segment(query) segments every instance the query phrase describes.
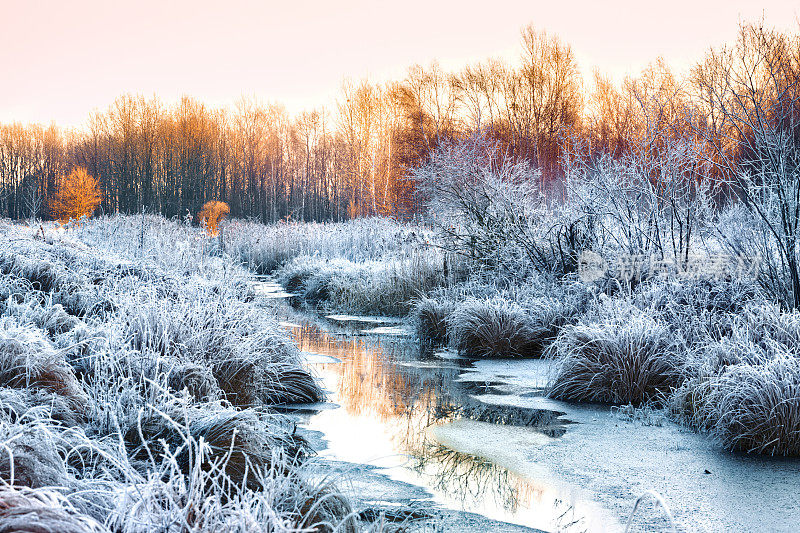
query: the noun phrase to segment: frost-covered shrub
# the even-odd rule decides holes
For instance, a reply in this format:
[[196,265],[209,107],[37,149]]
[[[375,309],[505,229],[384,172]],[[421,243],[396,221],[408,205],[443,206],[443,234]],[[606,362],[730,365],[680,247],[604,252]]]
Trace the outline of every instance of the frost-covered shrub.
[[5,309],[8,303],[20,303],[33,292],[30,282],[24,279],[9,275],[0,275],[0,312],[5,313]]
[[436,149],[427,163],[411,171],[422,196],[426,198],[429,212],[434,215],[441,245],[455,253],[468,258],[476,264],[513,272],[523,272],[532,268],[541,273],[567,274],[576,270],[579,256],[583,250],[591,248],[595,239],[592,217],[570,206],[548,203],[540,172],[526,162],[517,160],[504,153],[499,144],[480,134],[476,134],[466,139],[443,143]]
[[759,174],[758,179],[742,173],[741,182],[746,188],[742,191],[749,196],[750,203],[737,202],[722,210],[715,225],[723,250],[732,255],[754,258],[758,261],[758,271],[755,280],[770,300],[780,303],[783,308],[790,309],[798,306],[800,295],[798,272],[798,253],[792,228],[798,219],[797,210],[789,205],[796,197],[794,192],[782,191],[789,196],[781,198],[778,189],[784,186],[794,189],[798,188],[796,172],[781,172],[774,174]]
[[496,297],[491,299],[469,299],[458,304],[447,320],[453,344],[459,351],[473,357],[534,357],[541,356],[543,349],[557,334],[559,329],[571,319],[573,310],[559,300],[548,298],[539,298],[526,301],[524,306],[519,303]]
[[777,304],[762,304],[747,305],[737,314],[730,317],[728,331],[724,337],[717,339],[710,336],[690,350],[684,368],[684,374],[689,378],[705,379],[709,376],[717,374],[727,366],[741,363],[758,364],[786,352],[796,353],[800,346],[800,313],[796,312],[789,313],[781,311]]
[[[279,420],[259,415],[253,410],[218,409],[214,410],[200,409],[188,407],[144,415],[136,420],[125,433],[125,441],[133,458],[146,464],[153,458],[171,454],[181,472],[188,474],[190,468],[199,462],[203,468],[212,470],[222,464],[230,485],[237,486],[247,485],[254,490],[258,490],[259,474],[272,468],[272,461],[279,459],[276,454],[283,453],[290,461],[284,465],[290,467],[293,461],[300,461],[307,451],[305,442],[292,432],[292,428]],[[206,450],[193,449],[192,443],[202,440],[207,446]],[[197,453],[201,454],[200,459],[192,456]]]
[[53,424],[62,425],[66,427],[75,427],[86,422],[84,412],[76,411],[70,400],[60,395],[43,390],[29,389],[15,389],[0,387],[0,415],[11,423],[16,422],[35,413]]
[[411,318],[417,337],[424,346],[433,347],[447,343],[449,335],[447,323],[448,318],[455,308],[455,302],[448,300],[441,300],[423,297],[414,303],[411,314]]
[[[359,531],[356,522],[355,515],[348,500],[331,484],[322,484],[318,486],[310,486],[306,488],[304,496],[298,510],[299,515],[303,517],[300,524],[301,528],[316,531],[335,533],[337,532],[352,533]],[[377,527],[386,527],[381,524]]]
[[6,304],[4,315],[16,317],[19,322],[33,325],[45,331],[49,337],[54,338],[67,332],[80,324],[80,320],[66,312],[61,304],[52,303],[52,296],[40,303],[38,299],[29,299],[18,302],[10,300]]
[[199,363],[175,361],[175,363],[162,370],[166,375],[168,389],[177,393],[185,391],[193,398],[200,401],[212,401],[221,398],[221,390],[211,370],[205,365]]
[[[61,310],[72,316],[81,317],[107,314],[113,310],[113,303],[103,297],[101,285],[104,279],[106,270],[112,268],[113,263],[105,260],[93,259],[84,249],[72,249],[64,243],[44,245],[32,240],[16,239],[0,250],[0,274],[5,280],[0,286],[0,294],[8,294],[17,304],[37,302],[47,308],[57,305],[61,305]],[[6,296],[4,302],[7,306],[9,301]]]
[[219,295],[201,285],[196,285],[168,299],[159,299],[152,290],[140,288],[137,293],[130,294],[115,317],[122,329],[121,336],[130,339],[131,348],[143,351],[148,351],[165,356],[204,360],[220,352],[224,354],[244,348],[242,344],[263,350],[273,348],[273,339],[277,350],[286,342],[277,333],[277,325],[266,315],[255,307],[239,305],[237,301],[229,298],[229,294]]
[[727,447],[773,455],[800,455],[800,358],[794,353],[774,357],[760,365],[744,363],[727,367],[722,375],[709,383],[710,392],[707,402],[712,408],[711,416],[716,419],[713,429]]
[[33,490],[25,488],[3,487],[0,490],[0,531],[5,532],[46,533],[57,532],[62,533],[106,533],[110,531],[99,522],[88,516],[82,514],[61,494],[55,490]]
[[676,392],[671,403],[672,412],[678,418],[692,425],[709,432],[721,441],[726,448],[772,455],[800,455],[800,312],[782,313],[776,304],[746,307],[735,321],[730,336],[717,341],[710,341],[694,350],[685,370],[688,380]]
[[[223,293],[201,286],[195,286],[190,294],[176,295],[176,299],[166,301],[154,299],[145,291],[121,309],[118,315],[122,337],[130,340],[132,347],[144,353],[154,353],[166,358],[173,358],[185,364],[204,365],[210,369],[226,399],[241,407],[263,406],[279,403],[298,403],[321,400],[322,393],[311,375],[301,367],[296,349],[290,344],[273,319],[254,306],[243,306],[231,293]],[[210,393],[213,388],[210,384],[196,383]]]
[[77,413],[83,411],[88,403],[88,399],[79,382],[61,354],[55,350],[51,343],[36,329],[19,325],[16,321],[9,318],[2,318],[0,322],[0,386],[19,389],[44,390],[64,397]]
[[281,223],[266,225],[238,220],[232,221],[227,225],[225,234],[227,245],[233,255],[252,270],[260,274],[270,274],[296,257],[315,256],[321,259],[344,259],[356,263],[402,257],[417,250],[431,241],[432,231],[418,225],[402,224],[388,218],[360,218],[340,223]]
[[0,454],[0,477],[5,484],[32,488],[55,487],[65,486],[68,482],[67,472],[63,459],[59,456],[55,440],[50,432],[37,424],[18,426],[0,423],[0,438],[4,444],[4,453]]
[[17,252],[10,251],[0,251],[0,272],[4,274],[27,280],[33,290],[49,292],[75,289],[80,283],[79,278],[64,266],[51,261],[45,253],[38,253],[32,256],[23,255]]
[[659,311],[666,316],[677,314],[682,308],[697,313],[701,311],[738,313],[754,302],[762,302],[763,298],[757,287],[747,280],[731,279],[718,279],[705,277],[689,278],[680,279],[652,279],[638,286],[634,296],[634,301],[638,307]]
[[617,304],[602,310],[600,316],[566,327],[551,346],[550,357],[554,358],[553,376],[549,385],[549,396],[563,400],[637,405],[653,400],[662,400],[674,388],[681,384],[683,363],[680,345],[670,330],[649,316],[631,308]]
[[143,274],[147,275],[158,272],[182,276],[198,274],[213,278],[214,272],[222,267],[222,261],[218,258],[208,257],[205,245],[207,240],[202,229],[176,220],[169,220],[157,215],[143,214],[145,215],[116,215],[105,217],[98,217],[85,221],[74,233],[80,243],[110,252],[117,259],[114,268],[121,277],[126,273],[132,275]]
[[[174,525],[161,531],[178,533],[187,526],[198,531],[308,531],[353,533],[357,531],[351,508],[341,494],[317,482],[312,482],[297,474],[287,476],[271,469],[261,477],[261,483],[271,490],[247,491],[234,500],[215,494],[209,497],[194,489],[197,483],[214,483],[215,478],[202,472],[186,481],[194,486],[179,482],[180,478],[150,479],[127,487],[118,494],[110,519],[115,532],[148,533],[162,524]],[[197,508],[202,508],[204,513],[197,513]],[[339,505],[331,504],[335,500]]]
[[318,402],[324,399],[324,395],[313,377],[305,370],[296,365],[286,364],[274,361],[267,357],[255,355],[237,354],[230,357],[217,359],[212,364],[213,374],[224,393],[225,398],[236,406],[245,408],[269,405]]
[[795,353],[783,353],[766,356],[755,346],[751,345],[749,353],[736,355],[747,361],[723,366],[720,371],[705,378],[692,380],[677,394],[673,406],[674,410],[695,425],[710,432],[719,439],[726,448],[772,455],[800,455],[800,357]]
[[[123,361],[118,361],[118,367],[120,372],[131,379],[131,382],[145,388],[153,386],[168,390],[176,394],[186,391],[190,397],[200,401],[212,401],[221,399],[223,394],[209,366],[205,364],[182,360],[175,357],[163,357],[135,352],[129,352]],[[108,364],[108,358],[103,363]]]
[[690,345],[706,343],[708,339],[720,339],[730,334],[734,317],[751,304],[765,302],[758,288],[750,280],[701,278],[679,279],[651,279],[639,285],[634,292],[633,299],[635,305],[667,325]]
[[732,338],[741,341],[749,341],[758,345],[769,353],[773,353],[775,348],[775,342],[794,352],[800,349],[800,311],[783,312],[777,304],[764,303],[760,305],[753,305],[745,307],[738,316],[731,334]]
[[[121,465],[123,472],[132,482],[115,491],[107,521],[117,530],[150,532],[153,524],[176,523],[176,533],[186,524],[199,530],[247,530],[253,526],[292,530],[316,516],[312,509],[316,504],[324,508],[325,486],[311,480],[301,465],[306,448],[305,442],[294,433],[293,426],[282,417],[265,415],[251,410],[239,411],[213,404],[194,407],[174,403],[159,410],[147,409],[127,425],[124,435],[125,448],[132,458],[130,463]],[[330,527],[320,529],[331,532],[342,523],[341,531],[353,531],[348,522],[351,509],[344,499],[338,510],[327,515]],[[203,508],[205,513],[197,513],[196,508]]]
[[410,311],[413,300],[427,294],[433,289],[441,285],[445,282],[441,266],[441,258],[436,254],[413,254],[408,258],[388,263],[373,264],[366,268],[361,268],[351,273],[332,276],[329,287],[330,304],[333,309],[352,313],[403,316]]
[[325,260],[318,257],[298,257],[291,261],[277,273],[277,280],[289,291],[299,293],[303,300],[314,305],[321,305],[325,310],[352,313],[392,315],[404,315],[409,312],[413,301],[445,283],[444,260],[440,253],[429,251],[411,254],[407,257],[381,261],[354,262],[344,259]]
[[[343,268],[351,263],[344,261],[329,262],[325,260],[308,256],[301,256],[295,258],[282,268],[277,274],[276,279],[287,291],[305,293],[305,286],[308,280],[315,274],[319,276],[323,270],[329,273],[338,268]],[[320,281],[316,281],[314,285],[321,285]]]

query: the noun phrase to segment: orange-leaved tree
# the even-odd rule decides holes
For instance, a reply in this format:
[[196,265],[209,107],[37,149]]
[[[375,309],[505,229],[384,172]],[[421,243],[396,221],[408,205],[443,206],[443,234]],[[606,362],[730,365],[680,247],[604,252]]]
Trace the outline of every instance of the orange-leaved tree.
[[217,235],[219,229],[219,225],[226,216],[231,212],[227,202],[213,201],[206,202],[197,216],[199,223],[204,224],[207,233],[211,236]]
[[78,167],[68,175],[61,177],[56,191],[49,203],[51,215],[63,223],[72,220],[79,220],[84,217],[90,217],[102,200],[102,193],[97,179],[90,175],[84,168]]

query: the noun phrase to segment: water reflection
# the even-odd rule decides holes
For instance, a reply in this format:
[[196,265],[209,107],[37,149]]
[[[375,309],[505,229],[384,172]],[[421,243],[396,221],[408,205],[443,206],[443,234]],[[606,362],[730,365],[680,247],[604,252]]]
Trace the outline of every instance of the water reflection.
[[470,427],[496,432],[513,429],[516,441],[529,445],[542,445],[567,431],[558,411],[485,404],[471,395],[495,393],[498,384],[456,380],[470,364],[463,360],[421,356],[413,341],[395,337],[357,336],[331,333],[306,325],[290,328],[301,351],[339,358],[339,363],[321,362],[312,365],[330,392],[330,399],[340,405],[340,409],[320,411],[309,418],[307,426],[324,434],[328,444],[325,454],[344,461],[375,464],[385,469],[392,478],[426,487],[439,503],[454,508],[478,512],[491,518],[549,530],[582,531],[587,529],[580,502],[572,492],[523,475],[478,453],[463,453],[443,444],[440,434],[457,432]]
[[480,457],[458,452],[437,443],[426,443],[423,453],[414,457],[414,469],[432,478],[434,488],[449,495],[461,503],[463,508],[470,508],[477,501],[488,499],[512,513],[516,512],[528,502],[542,500],[542,489],[527,482],[510,471]]

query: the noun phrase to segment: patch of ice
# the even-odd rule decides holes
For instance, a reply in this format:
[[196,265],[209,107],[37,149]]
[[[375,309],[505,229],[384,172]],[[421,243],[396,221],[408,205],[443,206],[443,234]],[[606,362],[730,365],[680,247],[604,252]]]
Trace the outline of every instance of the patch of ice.
[[290,293],[284,292],[276,293],[271,292],[267,293],[260,294],[261,297],[267,299],[287,299],[295,297],[295,295]]
[[330,315],[326,315],[325,318],[332,321],[340,323],[355,323],[382,325],[394,325],[399,324],[402,322],[399,318],[380,316],[364,316],[340,314],[334,314]]
[[401,326],[381,326],[373,328],[360,331],[365,334],[372,335],[402,336],[410,336],[411,332],[407,329]]
[[529,409],[539,409],[562,412],[569,411],[569,404],[541,396],[524,397],[517,395],[507,395],[486,394],[482,395],[472,396],[479,401],[486,404],[517,407]]
[[396,507],[401,508],[405,507],[405,504],[401,502],[394,502],[383,500],[366,500],[365,503],[369,505],[375,506],[390,507]]
[[524,360],[483,360],[475,361],[472,367],[459,377],[459,381],[500,382],[519,389],[541,389],[547,387],[550,364],[548,360],[536,359],[526,359]]
[[437,351],[432,356],[442,359],[447,360],[460,360],[467,359],[466,357],[459,355],[457,351],[448,348],[443,350]]
[[327,355],[311,352],[301,352],[302,356],[308,364],[319,364],[342,363],[341,359]]
[[454,369],[461,368],[456,365],[451,363],[444,362],[430,361],[400,361],[396,363],[399,366],[403,366],[413,368],[429,369],[448,368],[452,368]]
[[264,298],[271,299],[282,299],[291,298],[295,296],[294,294],[284,291],[283,287],[277,283],[269,281],[271,282],[255,282],[253,285],[253,289],[256,294]]
[[508,469],[522,474],[535,467],[527,459],[527,452],[530,448],[546,445],[556,440],[532,428],[513,426],[505,426],[466,419],[460,419],[443,425],[431,426],[429,430],[434,439],[444,446],[457,451],[489,460]]

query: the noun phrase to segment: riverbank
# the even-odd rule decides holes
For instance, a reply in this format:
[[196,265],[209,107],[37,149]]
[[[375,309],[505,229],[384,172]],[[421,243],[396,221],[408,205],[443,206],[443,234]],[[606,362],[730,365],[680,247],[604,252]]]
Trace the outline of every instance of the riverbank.
[[311,468],[308,458],[313,452],[289,418],[273,410],[279,405],[323,400],[323,392],[304,366],[298,351],[272,315],[254,304],[249,282],[251,275],[226,257],[210,254],[200,229],[154,217],[119,217],[86,222],[82,227],[66,229],[50,224],[32,227],[0,221],[0,441],[5,451],[1,457],[0,529],[16,530],[21,516],[50,531],[252,531],[253,523],[276,532],[308,527],[319,531],[355,531],[357,526],[349,504],[336,488]]

